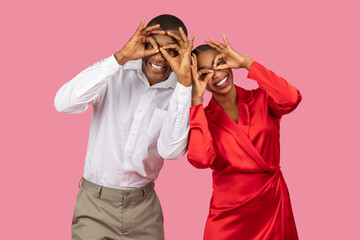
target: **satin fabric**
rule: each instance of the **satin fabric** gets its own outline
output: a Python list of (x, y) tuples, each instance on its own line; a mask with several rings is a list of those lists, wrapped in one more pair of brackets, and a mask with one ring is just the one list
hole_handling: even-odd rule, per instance
[(239, 111), (238, 123), (234, 122), (224, 111), (213, 97), (205, 110), (201, 104), (190, 108), (190, 131), (188, 153), (188, 161), (197, 168), (206, 168), (210, 167), (213, 171), (213, 191), (208, 218), (206, 224), (204, 236), (205, 240), (273, 239), (298, 239), (298, 236), (291, 206), (288, 190), (280, 168), (280, 148), (279, 141), (280, 121), (282, 116), (294, 110), (301, 100), (301, 96), (297, 89), (275, 74), (255, 61), (251, 66), (248, 77), (258, 82), (260, 88), (250, 91), (236, 86)]

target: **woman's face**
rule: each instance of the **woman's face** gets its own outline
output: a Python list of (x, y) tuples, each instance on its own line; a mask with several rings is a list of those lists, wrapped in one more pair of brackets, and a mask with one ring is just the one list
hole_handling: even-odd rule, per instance
[[(214, 70), (214, 61), (215, 56), (219, 53), (213, 50), (200, 51), (197, 57), (197, 61), (198, 65), (197, 65), (199, 77), (200, 80), (203, 80), (207, 74), (207, 70), (213, 70), (214, 72), (212, 79), (210, 79), (207, 85), (207, 90), (214, 94), (222, 94), (220, 95), (227, 94), (231, 90), (234, 85), (233, 82), (233, 74), (231, 69), (218, 70)], [(219, 60), (215, 65), (223, 64), (222, 60)]]

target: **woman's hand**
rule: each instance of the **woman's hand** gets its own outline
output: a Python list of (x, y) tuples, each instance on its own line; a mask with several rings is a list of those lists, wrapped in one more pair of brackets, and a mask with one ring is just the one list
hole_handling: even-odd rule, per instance
[(225, 45), (211, 38), (207, 41), (206, 42), (208, 45), (214, 48), (221, 53), (214, 58), (213, 64), (213, 68), (216, 70), (231, 68), (237, 69), (240, 68), (245, 68), (249, 70), (253, 61), (252, 59), (241, 54), (237, 52), (231, 47), (224, 34), (223, 33), (223, 38)]
[[(160, 48), (163, 57), (169, 62), (172, 69), (178, 77), (178, 82), (187, 87), (191, 86), (191, 62), (190, 64), (191, 59), (190, 57), (193, 46), (194, 38), (194, 34), (189, 42), (188, 38), (181, 27), (179, 29), (180, 37), (178, 34), (168, 31), (165, 33), (176, 40), (178, 44), (171, 44)], [(168, 51), (172, 49), (179, 53), (175, 56), (171, 56)]]
[[(136, 60), (148, 56), (155, 54), (159, 51), (157, 44), (153, 38), (149, 35), (160, 34), (165, 34), (165, 31), (159, 29), (160, 25), (159, 24), (151, 26), (144, 28), (145, 19), (143, 19), (137, 30), (131, 38), (124, 46), (121, 50), (115, 53), (115, 57), (120, 65), (126, 64), (125, 63), (130, 60)], [(146, 49), (146, 44), (151, 44), (153, 47), (153, 49)]]
[(214, 71), (209, 69), (210, 70), (203, 70), (197, 71), (197, 59), (195, 54), (194, 53), (191, 57), (191, 64), (192, 84), (192, 106), (196, 106), (197, 105), (202, 104), (202, 98), (205, 92), (207, 84), (214, 74)]

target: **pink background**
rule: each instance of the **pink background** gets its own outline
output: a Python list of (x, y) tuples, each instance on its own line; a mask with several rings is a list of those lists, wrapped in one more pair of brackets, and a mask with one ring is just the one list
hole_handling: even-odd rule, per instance
[[(1, 112), (0, 224), (0, 239), (70, 239), (70, 227), (79, 180), (83, 172), (91, 110), (79, 115), (65, 115), (57, 113), (53, 106), (53, 99), (58, 89), (82, 70), (120, 49), (133, 33), (143, 17), (148, 22), (151, 18), (163, 13), (175, 14), (188, 26), (189, 34), (196, 33), (196, 46), (210, 36), (220, 40), (222, 32), (226, 34), (230, 42), (236, 50), (256, 60), (285, 78), (303, 93), (303, 101), (295, 112), (283, 118), (281, 131), (282, 167), (290, 192), (300, 239), (360, 239), (359, 153), (360, 116), (359, 111), (359, 25), (360, 21), (358, 1), (284, 1), (221, 1), (212, 3), (208, 1), (126, 1), (54, 1), (3, 1), (0, 8), (1, 38), (1, 92), (0, 96)], [(155, 185), (164, 210), (166, 238), (172, 240), (201, 239), (207, 214), (211, 191), (211, 171), (193, 169), (184, 157), (178, 161), (167, 161)], [(237, 70), (236, 74), (237, 84), (250, 89), (257, 85), (246, 78), (246, 72)]]

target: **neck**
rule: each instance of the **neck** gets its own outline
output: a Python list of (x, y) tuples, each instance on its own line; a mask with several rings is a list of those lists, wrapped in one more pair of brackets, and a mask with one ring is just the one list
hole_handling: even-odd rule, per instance
[(232, 87), (230, 91), (226, 94), (222, 95), (223, 94), (213, 94), (213, 96), (216, 101), (223, 109), (228, 108), (232, 106), (237, 105), (237, 93), (235, 85), (232, 85)]

